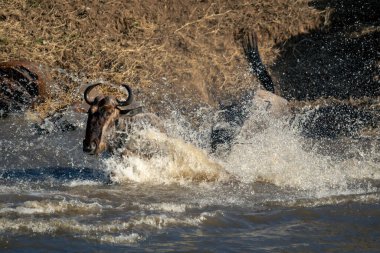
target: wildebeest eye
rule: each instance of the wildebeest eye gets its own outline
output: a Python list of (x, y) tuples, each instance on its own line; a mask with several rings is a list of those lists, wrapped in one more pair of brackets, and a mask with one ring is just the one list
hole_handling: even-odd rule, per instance
[(112, 115), (112, 112), (108, 110), (102, 110), (102, 112), (101, 112), (103, 115), (107, 117)]

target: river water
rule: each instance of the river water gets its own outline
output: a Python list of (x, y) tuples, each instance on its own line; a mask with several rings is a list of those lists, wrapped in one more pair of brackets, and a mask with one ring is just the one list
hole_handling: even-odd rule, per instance
[(177, 121), (169, 118), (166, 123), (171, 138), (148, 130), (145, 134), (164, 147), (165, 151), (149, 157), (130, 156), (122, 158), (106, 155), (99, 157), (85, 155), (82, 151), (82, 142), (84, 134), (85, 115), (67, 112), (64, 117), (77, 128), (71, 131), (57, 130), (51, 121), (38, 128), (28, 116), (9, 117), (0, 120), (0, 252), (165, 252), (170, 251), (193, 252), (380, 252), (380, 171), (378, 146), (376, 140), (359, 141), (354, 139), (330, 140), (307, 140), (296, 129), (277, 119), (271, 119), (260, 113), (252, 112), (230, 150), (210, 155), (207, 140), (208, 123), (196, 131), (190, 129), (184, 120)]

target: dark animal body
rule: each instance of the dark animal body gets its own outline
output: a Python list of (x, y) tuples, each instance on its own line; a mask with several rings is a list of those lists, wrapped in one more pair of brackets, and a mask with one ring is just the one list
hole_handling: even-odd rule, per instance
[(133, 95), (131, 90), (128, 85), (122, 85), (127, 89), (128, 93), (128, 98), (124, 101), (120, 101), (115, 98), (111, 96), (97, 96), (92, 101), (89, 97), (89, 93), (97, 86), (102, 83), (98, 83), (88, 86), (84, 93), (84, 98), (86, 102), (90, 105), (88, 112), (88, 117), (86, 127), (86, 131), (85, 138), (83, 142), (83, 151), (90, 154), (98, 154), (102, 152), (106, 149), (106, 140), (108, 127), (112, 124), (114, 124), (120, 115), (130, 112), (130, 110), (123, 110), (121, 106), (127, 106), (131, 104), (133, 100)]
[(258, 41), (256, 33), (248, 33), (244, 38), (242, 45), (244, 50), (245, 55), (251, 67), (250, 69), (253, 75), (257, 77), (264, 88), (266, 90), (270, 92), (275, 93), (275, 89), (274, 84), (264, 64), (263, 63), (259, 53), (258, 46)]
[(121, 140), (120, 136), (128, 140), (128, 133), (132, 135), (132, 131), (136, 130), (136, 126), (143, 127), (147, 125), (152, 125), (163, 131), (163, 128), (160, 121), (157, 116), (151, 113), (143, 113), (141, 106), (133, 104), (133, 96), (132, 89), (126, 84), (122, 85), (128, 92), (128, 96), (126, 100), (119, 100), (112, 96), (105, 96), (101, 95), (92, 100), (89, 96), (90, 91), (101, 83), (97, 83), (89, 86), (84, 93), (84, 99), (90, 106), (88, 113), (85, 138), (83, 142), (83, 151), (89, 154), (99, 154), (107, 150), (112, 151), (123, 145), (127, 149), (132, 149), (131, 145), (123, 143), (116, 143)]
[(10, 61), (1, 63), (0, 64), (0, 114), (5, 115), (9, 112), (21, 111), (28, 107), (33, 105), (36, 102), (44, 100), (48, 96), (47, 87), (47, 83), (49, 79), (48, 75), (41, 65), (27, 61)]

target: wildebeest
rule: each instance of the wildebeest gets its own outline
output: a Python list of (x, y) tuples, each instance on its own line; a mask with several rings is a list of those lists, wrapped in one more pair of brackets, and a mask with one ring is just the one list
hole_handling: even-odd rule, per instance
[(5, 115), (9, 112), (13, 112), (22, 111), (36, 102), (42, 101), (49, 96), (47, 90), (49, 77), (42, 65), (32, 62), (24, 60), (17, 61), (16, 59), (11, 61), (0, 63), (0, 116)]
[[(155, 114), (142, 112), (142, 108), (132, 104), (133, 100), (133, 95), (132, 90), (129, 86), (124, 84), (123, 86), (128, 92), (128, 98), (124, 100), (119, 100), (112, 96), (98, 96), (94, 99), (90, 99), (89, 94), (99, 83), (88, 86), (84, 93), (84, 99), (90, 106), (88, 114), (85, 137), (83, 144), (83, 151), (89, 154), (93, 154), (97, 155), (102, 153), (106, 150), (117, 157), (126, 158), (133, 156), (147, 160), (160, 161), (156, 166), (163, 166), (165, 172), (170, 174), (170, 177), (200, 181), (212, 181), (229, 179), (230, 175), (225, 171), (221, 165), (209, 158), (207, 154), (202, 150), (180, 139), (169, 136), (166, 132), (163, 123)], [(112, 172), (111, 177), (116, 176)]]
[[(256, 108), (260, 110), (271, 118), (282, 118), (284, 122), (296, 127), (300, 131), (302, 135), (310, 137), (327, 137), (329, 138), (341, 136), (358, 135), (363, 127), (375, 128), (379, 117), (364, 108), (358, 106), (352, 105), (350, 101), (343, 101), (339, 102), (336, 100), (330, 104), (325, 101), (320, 104), (316, 103), (304, 108), (297, 106), (294, 102), (290, 103), (284, 98), (279, 96), (271, 77), (261, 59), (258, 47), (258, 40), (255, 33), (250, 32), (245, 34), (241, 41), (244, 54), (250, 65), (250, 71), (259, 80), (262, 87), (251, 92), (234, 101), (229, 101), (220, 106), (220, 112), (219, 122), (223, 122), (215, 125), (212, 130), (211, 145), (213, 151), (216, 151), (221, 144), (229, 150), (230, 146), (234, 141), (240, 130), (245, 123), (250, 112), (250, 108)], [(253, 123), (258, 123), (263, 125), (259, 118), (255, 118)]]
[(101, 95), (97, 96), (93, 99), (89, 99), (89, 95), (92, 90), (102, 83), (96, 83), (87, 87), (84, 93), (84, 99), (90, 106), (88, 113), (85, 138), (83, 142), (83, 151), (90, 154), (99, 154), (108, 149), (109, 150), (113, 151), (116, 147), (108, 145), (112, 142), (115, 143), (115, 133), (122, 131), (126, 134), (134, 128), (134, 124), (141, 126), (151, 125), (163, 131), (162, 125), (158, 117), (151, 113), (142, 113), (142, 107), (140, 106), (133, 105), (133, 93), (131, 88), (126, 84), (121, 85), (128, 91), (128, 96), (126, 100), (120, 100), (112, 96), (107, 96)]
[(258, 40), (255, 33), (246, 33), (242, 41), (242, 46), (246, 57), (250, 65), (250, 69), (252, 74), (257, 77), (263, 87), (243, 95), (240, 99), (233, 101), (227, 101), (227, 103), (221, 103), (218, 121), (212, 128), (211, 137), (211, 145), (212, 151), (216, 151), (219, 145), (227, 146), (228, 149), (244, 123), (249, 113), (249, 108), (254, 106), (275, 117), (282, 117), (288, 115), (289, 111), (288, 101), (285, 99), (275, 94), (275, 86), (266, 68), (261, 59), (258, 47)]

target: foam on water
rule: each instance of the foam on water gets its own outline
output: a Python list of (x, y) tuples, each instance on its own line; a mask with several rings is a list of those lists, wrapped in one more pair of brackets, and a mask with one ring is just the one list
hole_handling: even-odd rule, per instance
[(379, 202), (380, 198), (380, 194), (376, 193), (370, 193), (368, 194), (342, 195), (336, 196), (332, 196), (324, 197), (316, 199), (315, 198), (311, 199), (281, 199), (274, 201), (269, 202), (266, 204), (273, 206), (290, 207), (294, 208), (295, 207), (306, 207), (310, 208), (315, 207), (326, 205), (343, 205), (349, 203), (355, 202), (365, 204), (367, 204)]
[(71, 187), (84, 186), (92, 186), (101, 185), (102, 183), (97, 181), (89, 180), (73, 180), (63, 184), (65, 186)]
[(78, 200), (64, 200), (66, 199), (58, 201), (51, 200), (33, 201), (27, 201), (18, 206), (15, 207), (13, 203), (11, 207), (10, 206), (6, 207), (1, 207), (0, 214), (15, 213), (23, 215), (38, 214), (68, 213), (82, 214), (101, 213), (103, 207), (99, 203), (93, 202), (95, 203), (84, 203)]
[(115, 236), (109, 235), (105, 235), (100, 237), (100, 241), (102, 242), (114, 244), (122, 244), (120, 245), (126, 244), (128, 245), (137, 243), (139, 241), (143, 240), (144, 238), (137, 233), (133, 233), (129, 234), (122, 234)]
[(206, 154), (206, 152), (180, 139), (168, 137), (167, 135), (148, 129), (139, 133), (144, 139), (148, 139), (150, 143), (154, 143), (154, 146), (157, 151), (153, 156), (149, 157), (139, 154), (132, 154), (121, 158), (115, 157), (105, 160), (105, 164), (111, 175), (112, 180), (119, 183), (124, 182), (128, 180), (141, 183), (167, 184), (174, 183), (199, 182), (206, 181), (218, 181), (228, 179), (229, 175), (221, 165)]
[(56, 234), (58, 231), (71, 233), (75, 233), (77, 236), (103, 242), (121, 244), (132, 244), (144, 239), (144, 234), (149, 233), (153, 230), (159, 230), (170, 227), (187, 227), (185, 226), (197, 227), (209, 218), (215, 215), (214, 213), (204, 212), (197, 215), (184, 217), (174, 215), (156, 214), (146, 215), (143, 211), (140, 215), (136, 215), (132, 218), (119, 219), (111, 221), (101, 221), (90, 224), (73, 219), (61, 218), (40, 219), (36, 217), (29, 217), (13, 219), (4, 218), (0, 218), (0, 233), (8, 232), (17, 233)]
[(187, 208), (191, 208), (191, 206), (185, 204), (169, 203), (157, 203), (145, 204), (135, 203), (133, 204), (137, 206), (140, 208), (153, 211), (161, 211), (179, 213), (185, 213)]

